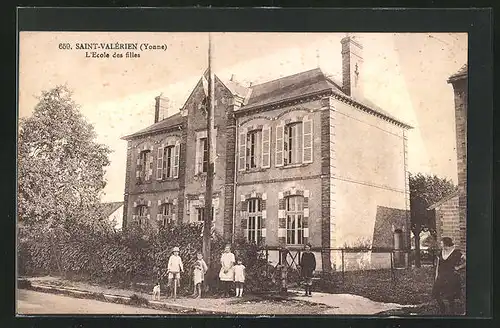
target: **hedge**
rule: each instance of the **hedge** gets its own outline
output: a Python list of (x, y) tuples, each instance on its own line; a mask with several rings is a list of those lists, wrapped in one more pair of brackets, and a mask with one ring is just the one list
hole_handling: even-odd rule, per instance
[[(181, 275), (181, 293), (192, 292), (192, 275), (196, 254), (202, 250), (202, 226), (195, 224), (178, 224), (168, 226), (157, 232), (148, 232), (133, 230), (122, 232), (114, 232), (83, 226), (79, 226), (69, 230), (61, 229), (48, 234), (37, 233), (37, 229), (32, 229), (18, 242), (19, 274), (27, 276), (46, 275), (60, 276), (71, 279), (83, 278), (98, 283), (112, 284), (119, 282), (123, 285), (145, 283), (148, 293), (157, 280), (161, 280), (162, 284), (166, 284), (166, 270), (169, 256), (173, 247), (180, 246), (180, 255), (183, 261), (185, 273)], [(247, 291), (258, 291), (271, 290), (273, 286), (270, 272), (272, 268), (260, 254), (256, 245), (239, 242), (233, 246), (237, 255), (242, 260), (247, 270)], [(205, 279), (213, 292), (218, 290), (218, 273), (220, 269), (220, 256), (225, 245), (224, 241), (219, 235), (213, 234), (211, 246), (211, 265)]]

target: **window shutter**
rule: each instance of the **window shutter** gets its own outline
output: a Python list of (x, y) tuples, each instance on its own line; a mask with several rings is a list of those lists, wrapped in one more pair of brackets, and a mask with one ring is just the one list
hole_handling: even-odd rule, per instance
[(179, 172), (179, 168), (180, 150), (180, 142), (178, 141), (176, 141), (174, 151), (174, 158), (173, 169), (174, 173), (173, 174), (174, 178), (178, 178)]
[(303, 151), (303, 124), (297, 124), (296, 126), (294, 142), (295, 143), (294, 156), (294, 163), (302, 163), (303, 161), (303, 155), (302, 157)]
[(276, 127), (276, 152), (275, 165), (276, 167), (283, 166), (284, 164), (284, 127), (283, 125), (279, 125), (277, 126)]
[(164, 149), (161, 145), (158, 149), (157, 164), (157, 179), (160, 180), (163, 178), (163, 157)]
[(148, 180), (151, 180), (153, 177), (153, 162), (154, 164), (153, 157), (153, 152), (150, 152), (149, 155), (148, 168), (147, 166), (148, 172)]
[(198, 138), (196, 142), (195, 164), (196, 169), (195, 170), (195, 174), (200, 173), (202, 170), (202, 159), (203, 161), (202, 154), (202, 146), (203, 146), (200, 138)]
[(271, 130), (270, 132), (270, 127), (266, 125), (266, 126), (263, 127), (262, 132), (262, 148), (261, 146), (262, 158), (261, 162), (262, 164), (262, 168), (269, 168), (270, 166), (270, 136)]
[(308, 117), (304, 117), (303, 124), (303, 148), (302, 159), (303, 163), (312, 163), (313, 161), (313, 127), (312, 120)]
[(243, 221), (244, 222), (243, 231), (245, 240), (248, 240), (248, 213), (249, 212), (245, 211), (243, 213), (242, 211)]
[(247, 136), (246, 129), (242, 129), (242, 130), (239, 135), (239, 171), (245, 171), (246, 169), (246, 158), (247, 148), (246, 144), (247, 140)]

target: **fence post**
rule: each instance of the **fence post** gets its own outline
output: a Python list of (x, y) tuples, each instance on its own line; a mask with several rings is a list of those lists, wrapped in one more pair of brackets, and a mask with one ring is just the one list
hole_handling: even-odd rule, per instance
[(345, 269), (344, 254), (344, 250), (342, 247), (341, 251), (342, 267), (342, 281), (344, 285), (345, 283)]

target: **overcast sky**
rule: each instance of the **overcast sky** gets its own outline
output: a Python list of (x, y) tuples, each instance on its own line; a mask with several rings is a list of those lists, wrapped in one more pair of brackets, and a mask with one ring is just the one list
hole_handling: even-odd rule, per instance
[[(195, 33), (39, 32), (20, 32), (19, 117), (29, 116), (37, 103), (36, 97), (43, 90), (48, 90), (59, 84), (67, 84), (74, 92), (74, 99), (89, 122), (95, 126), (99, 142), (107, 144), (113, 150), (106, 176), (108, 182), (103, 201), (123, 201), (126, 154), (126, 142), (119, 138), (152, 124), (154, 120), (154, 97), (161, 93), (171, 101), (170, 115), (176, 113), (188, 97), (207, 65), (208, 33)], [(445, 81), (467, 62), (467, 34), (415, 34), (371, 33), (356, 35), (364, 47), (363, 52), (364, 64), (363, 68), (365, 96), (393, 115), (415, 127), (409, 134), (409, 168), (411, 172), (431, 173), (457, 181), (454, 103), (453, 88)], [(214, 72), (224, 81), (232, 76), (244, 85), (255, 84), (318, 67), (341, 81), (341, 39), (345, 33), (216, 33), (212, 35), (214, 47)], [(140, 54), (140, 58), (101, 59), (85, 58), (85, 50), (76, 50), (76, 43), (135, 42), (168, 45), (167, 51), (133, 51)], [(59, 43), (71, 43), (73, 50), (59, 50)], [(111, 56), (114, 50), (106, 50)], [(125, 50), (117, 51), (126, 54)]]

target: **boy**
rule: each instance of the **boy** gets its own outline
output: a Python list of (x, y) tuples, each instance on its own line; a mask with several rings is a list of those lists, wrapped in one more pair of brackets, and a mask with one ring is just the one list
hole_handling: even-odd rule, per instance
[(172, 253), (173, 253), (169, 258), (167, 271), (168, 273), (168, 284), (171, 288), (173, 279), (174, 283), (172, 291), (172, 295), (174, 299), (176, 299), (177, 289), (179, 285), (180, 279), (180, 273), (184, 271), (183, 268), (183, 264), (181, 259), (179, 255), (179, 247), (174, 247)]

